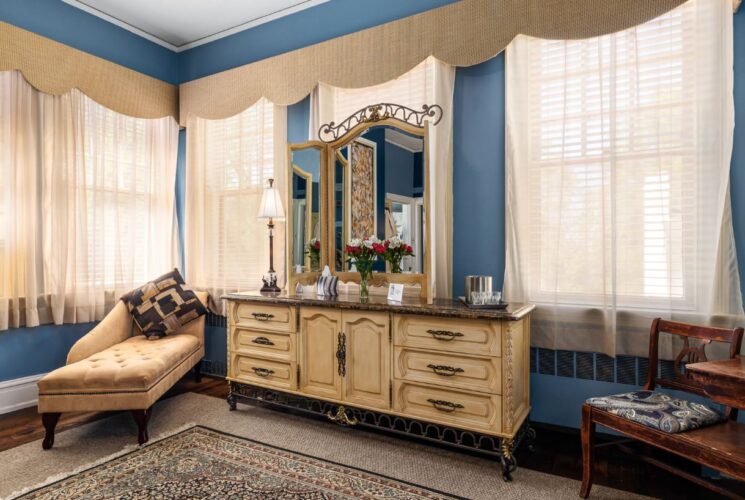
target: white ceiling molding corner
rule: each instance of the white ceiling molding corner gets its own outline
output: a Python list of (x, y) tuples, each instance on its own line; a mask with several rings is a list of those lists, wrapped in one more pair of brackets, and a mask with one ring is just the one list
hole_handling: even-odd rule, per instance
[(66, 3), (159, 45), (175, 52), (182, 52), (257, 26), (327, 2), (329, 0), (253, 0), (249, 2), (242, 0), (212, 0), (208, 2), (201, 0), (129, 0), (125, 3), (118, 0), (62, 0)]

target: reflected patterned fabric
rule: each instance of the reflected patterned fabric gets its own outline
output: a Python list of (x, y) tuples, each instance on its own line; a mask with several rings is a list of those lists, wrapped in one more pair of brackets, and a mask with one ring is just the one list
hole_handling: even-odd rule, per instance
[(675, 398), (659, 392), (651, 391), (636, 391), (628, 393), (587, 399), (587, 404), (626, 419), (668, 433), (678, 433), (696, 429), (725, 421), (725, 416), (718, 411), (705, 405)]
[(139, 329), (146, 337), (167, 335), (174, 333), (185, 324), (207, 313), (206, 308), (193, 291), (186, 288), (185, 283), (178, 270), (174, 270), (128, 293), (122, 297)]

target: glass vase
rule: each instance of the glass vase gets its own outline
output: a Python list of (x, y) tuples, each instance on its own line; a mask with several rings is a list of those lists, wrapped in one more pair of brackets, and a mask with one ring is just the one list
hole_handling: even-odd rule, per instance
[(310, 270), (311, 272), (315, 272), (320, 271), (320, 253), (311, 253), (310, 256)]
[(391, 273), (402, 273), (401, 264), (402, 260), (402, 256), (394, 256), (396, 257), (391, 257), (390, 261), (391, 267)]
[(360, 288), (359, 293), (361, 301), (366, 301), (369, 297), (368, 281), (371, 276), (371, 270), (367, 269), (359, 268), (360, 280)]

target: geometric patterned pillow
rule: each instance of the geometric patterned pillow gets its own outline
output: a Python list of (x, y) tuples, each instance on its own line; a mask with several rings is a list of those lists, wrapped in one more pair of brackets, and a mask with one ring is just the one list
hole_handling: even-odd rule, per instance
[(655, 391), (642, 390), (616, 395), (590, 398), (586, 402), (590, 405), (639, 424), (668, 433), (677, 433), (717, 424), (727, 419), (722, 413), (705, 405), (673, 397), (663, 393)]
[(158, 337), (176, 332), (180, 328), (187, 323), (207, 313), (207, 310), (193, 291), (187, 288), (178, 270), (174, 270), (129, 292), (122, 297), (138, 327), (146, 337)]

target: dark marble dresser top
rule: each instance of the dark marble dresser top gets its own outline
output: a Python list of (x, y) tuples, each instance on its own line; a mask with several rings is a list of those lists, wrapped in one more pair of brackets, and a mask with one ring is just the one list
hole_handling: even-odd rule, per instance
[(458, 300), (442, 299), (435, 299), (433, 304), (427, 304), (426, 300), (418, 298), (406, 298), (401, 302), (389, 302), (385, 296), (372, 296), (364, 302), (356, 295), (340, 295), (336, 297), (321, 297), (310, 294), (299, 296), (283, 292), (278, 294), (262, 294), (258, 292), (238, 292), (222, 295), (222, 299), (255, 303), (284, 305), (315, 306), (358, 310), (385, 311), (423, 315), (483, 319), (495, 319), (518, 320), (525, 316), (533, 310), (535, 306), (531, 304), (509, 304), (506, 309), (475, 309), (467, 307)]

